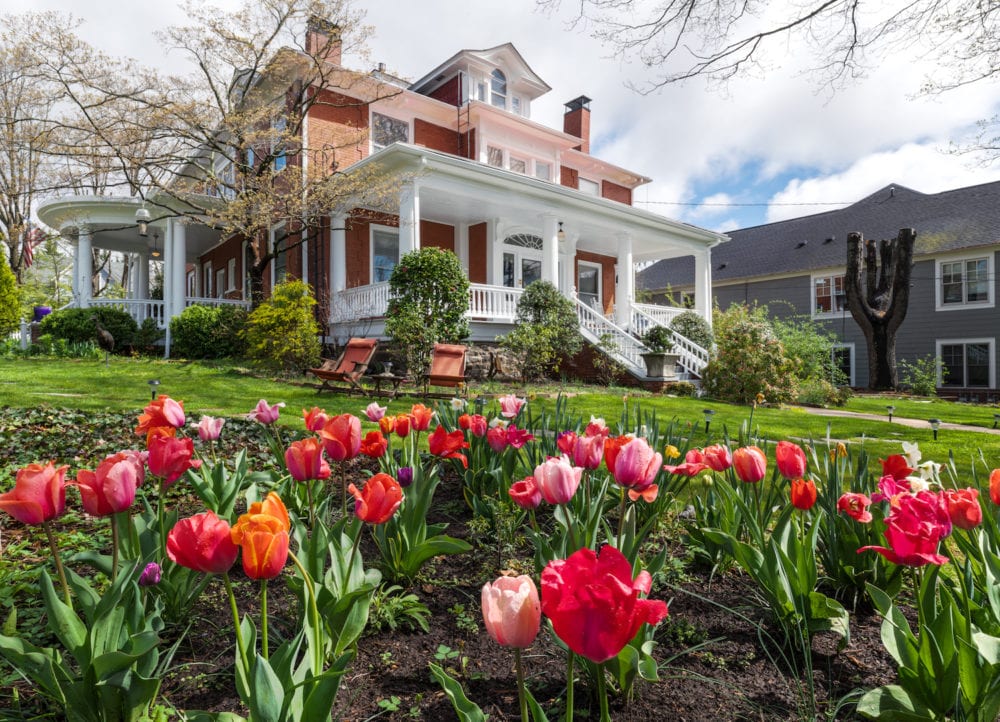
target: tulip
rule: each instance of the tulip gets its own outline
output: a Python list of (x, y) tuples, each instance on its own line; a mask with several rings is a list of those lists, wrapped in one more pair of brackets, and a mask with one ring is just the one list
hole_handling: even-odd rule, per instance
[(285, 460), (289, 473), (295, 481), (304, 482), (314, 480), (324, 480), (330, 477), (331, 471), (329, 465), (323, 457), (323, 450), (320, 442), (315, 436), (298, 441), (292, 442), (285, 452)]
[(668, 614), (667, 606), (663, 601), (640, 599), (639, 594), (648, 594), (651, 586), (651, 576), (644, 570), (633, 580), (631, 564), (621, 552), (610, 546), (603, 546), (599, 555), (589, 548), (580, 549), (565, 560), (554, 560), (544, 568), (541, 578), (542, 595), (541, 602), (542, 611), (550, 620), (556, 634), (573, 652), (599, 664), (616, 656), (636, 634), (644, 623), (657, 624)]
[(879, 491), (871, 495), (871, 502), (876, 503), (886, 500), (890, 501), (890, 506), (896, 506), (900, 494), (911, 493), (911, 482), (906, 478), (898, 479), (888, 474), (881, 477), (877, 485)]
[(424, 405), (419, 403), (412, 405), (410, 413), (411, 424), (413, 430), (418, 432), (423, 431), (428, 429), (435, 412)]
[(907, 457), (898, 454), (889, 456), (886, 460), (879, 460), (883, 468), (883, 476), (890, 475), (897, 480), (902, 480), (909, 476), (913, 473), (914, 469), (909, 466)]
[(400, 506), (403, 498), (402, 490), (398, 482), (389, 475), (384, 473), (379, 473), (369, 478), (360, 492), (353, 483), (349, 485), (348, 490), (355, 498), (355, 515), (364, 522), (375, 524), (382, 524), (388, 521)]
[(314, 407), (310, 410), (303, 409), (303, 416), (306, 429), (314, 433), (318, 433), (320, 429), (324, 426), (329, 417), (326, 412), (318, 407)]
[(4, 511), (25, 524), (36, 525), (49, 521), (63, 514), (65, 510), (65, 475), (69, 466), (56, 467), (51, 461), (44, 465), (33, 463), (16, 471), (15, 488), (0, 495), (0, 510)]
[(401, 438), (405, 438), (410, 434), (412, 418), (406, 414), (399, 414), (394, 417), (393, 425), (395, 433)]
[(249, 419), (255, 420), (264, 425), (270, 425), (274, 423), (278, 420), (280, 413), (280, 408), (285, 406), (285, 402), (280, 402), (272, 406), (267, 403), (265, 399), (260, 399), (255, 409), (248, 414)]
[(589, 436), (602, 436), (606, 439), (610, 435), (610, 430), (603, 418), (596, 418), (593, 415), (585, 430), (585, 434)]
[(989, 478), (989, 492), (991, 500), (995, 505), (1000, 505), (1000, 469), (995, 469), (991, 471)]
[(978, 500), (979, 490), (974, 488), (966, 488), (964, 489), (945, 489), (944, 496), (950, 520), (956, 526), (965, 530), (969, 530), (979, 525), (983, 519), (982, 509)]
[(534, 471), (534, 478), (542, 496), (548, 504), (564, 504), (569, 502), (576, 492), (581, 481), (583, 469), (579, 467), (574, 467), (566, 456), (556, 458), (551, 456), (544, 462), (536, 467)]
[(524, 509), (529, 510), (537, 508), (541, 502), (542, 498), (542, 494), (534, 476), (529, 476), (521, 480), (513, 483), (508, 491), (509, 495), (515, 504)]
[(757, 483), (765, 477), (767, 461), (764, 452), (757, 446), (748, 446), (737, 449), (733, 452), (733, 466), (738, 477), (746, 483)]
[(776, 465), (780, 474), (789, 480), (801, 478), (805, 473), (807, 465), (805, 454), (801, 447), (793, 443), (782, 440), (777, 443), (775, 450)]
[(861, 493), (845, 493), (839, 498), (837, 507), (839, 511), (843, 511), (858, 522), (865, 523), (871, 522), (873, 518), (868, 508), (872, 502), (870, 498), (866, 495)]
[(558, 450), (563, 454), (568, 455), (572, 454), (576, 445), (577, 435), (575, 431), (567, 430), (557, 435), (556, 442)]
[(407, 488), (413, 483), (414, 471), (413, 467), (407, 466), (405, 467), (400, 467), (397, 472), (397, 481), (402, 488)]
[(182, 403), (164, 395), (159, 395), (156, 400), (152, 401), (144, 408), (144, 412), (138, 417), (139, 424), (135, 430), (136, 434), (146, 433), (148, 441), (152, 429), (161, 428), (170, 428), (175, 430), (185, 425), (185, 418)]
[(527, 442), (532, 441), (535, 437), (525, 429), (519, 429), (512, 424), (506, 428), (506, 439), (509, 446), (515, 449), (521, 449)]
[(733, 461), (731, 452), (725, 445), (717, 444), (706, 447), (702, 450), (703, 459), (705, 464), (714, 471), (719, 472), (723, 472), (732, 466)]
[(198, 434), (201, 441), (205, 442), (219, 440), (221, 433), (221, 429), (226, 419), (219, 417), (202, 416), (198, 425)]
[(481, 438), (486, 435), (488, 427), (488, 423), (485, 417), (479, 414), (476, 414), (471, 417), (469, 421), (469, 431), (475, 436)]
[(96, 471), (79, 470), (76, 481), (70, 483), (78, 488), (84, 510), (92, 516), (107, 516), (126, 510), (132, 506), (140, 479), (135, 460), (126, 454), (117, 454), (107, 458), (99, 464)]
[(396, 418), (393, 414), (389, 416), (384, 416), (378, 420), (379, 429), (385, 436), (393, 432), (395, 428), (395, 422)]
[(358, 417), (348, 414), (342, 414), (331, 418), (325, 423), (319, 434), (326, 453), (333, 462), (341, 462), (355, 458), (360, 453), (361, 439), (361, 423)]
[(168, 557), (177, 564), (196, 571), (212, 574), (223, 574), (231, 568), (235, 561), (239, 552), (239, 547), (232, 541), (230, 525), (210, 510), (178, 521), (167, 535), (166, 548)]
[(646, 440), (642, 438), (636, 438), (623, 446), (618, 454), (613, 475), (615, 480), (619, 485), (641, 491), (650, 486), (660, 469), (662, 462), (662, 455), (651, 448)]
[(664, 465), (664, 470), (672, 474), (682, 474), (689, 477), (693, 477), (711, 468), (706, 462), (706, 458), (702, 451), (695, 449), (690, 449), (685, 455), (685, 460), (682, 464), (676, 465)]
[(275, 492), (270, 492), (263, 502), (254, 502), (246, 513), (240, 516), (231, 531), (232, 542), (240, 546), (242, 551), (242, 567), (249, 578), (266, 580), (278, 576), (286, 563), (288, 555), (290, 522), (285, 505)]
[(817, 489), (815, 484), (811, 479), (807, 480), (800, 478), (791, 481), (790, 494), (791, 504), (798, 509), (805, 511), (809, 510), (815, 505), (817, 498)]
[(605, 439), (604, 448), (604, 458), (605, 464), (609, 472), (613, 475), (614, 473), (616, 460), (621, 448), (631, 441), (634, 437), (626, 435), (615, 437), (609, 437)]
[(388, 407), (382, 407), (376, 402), (372, 402), (365, 408), (364, 412), (369, 421), (378, 422), (385, 416)]
[(378, 429), (367, 433), (361, 443), (360, 450), (361, 453), (371, 458), (379, 458), (383, 456), (388, 449), (388, 441)]
[(501, 415), (506, 418), (511, 419), (517, 417), (526, 402), (526, 399), (517, 397), (513, 394), (501, 395), (498, 400), (501, 408)]
[(541, 608), (537, 589), (532, 579), (527, 574), (516, 577), (501, 576), (492, 584), (488, 583), (483, 586), (481, 595), (482, 609), (486, 630), (493, 639), (502, 646), (524, 649), (530, 647), (537, 636), (540, 626)]
[(486, 435), (487, 441), (491, 449), (496, 453), (501, 453), (508, 447), (507, 432), (506, 427), (498, 426), (487, 430)]
[(605, 438), (602, 434), (590, 435), (584, 435), (576, 438), (571, 452), (574, 464), (588, 470), (593, 470), (599, 467), (603, 457)]
[(942, 496), (927, 491), (900, 496), (899, 504), (885, 520), (886, 526), (884, 533), (889, 547), (867, 546), (858, 549), (858, 553), (868, 550), (875, 551), (894, 564), (910, 566), (939, 565), (948, 561), (947, 557), (937, 553), (939, 541), (951, 531), (951, 524)]
[(469, 444), (465, 439), (461, 430), (455, 430), (451, 432), (447, 432), (442, 425), (438, 425), (435, 430), (428, 438), (428, 446), (431, 454), (443, 459), (458, 459), (462, 464), (464, 468), (468, 468), (468, 461), (466, 456), (458, 450), (465, 448), (469, 448)]
[(200, 468), (202, 461), (193, 458), (193, 441), (189, 438), (177, 438), (168, 436), (154, 435), (150, 441), (148, 463), (150, 472), (164, 479), (165, 486), (169, 486), (182, 476), (190, 468)]
[(138, 586), (143, 587), (154, 586), (161, 581), (162, 573), (160, 565), (155, 562), (150, 562), (145, 567), (138, 580)]

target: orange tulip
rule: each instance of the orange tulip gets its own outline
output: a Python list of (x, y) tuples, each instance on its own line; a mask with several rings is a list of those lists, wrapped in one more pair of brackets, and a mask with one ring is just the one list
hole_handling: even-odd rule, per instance
[(434, 411), (422, 404), (413, 404), (410, 415), (413, 431), (423, 431), (428, 429), (434, 413)]
[(817, 498), (817, 490), (815, 484), (811, 479), (809, 480), (799, 478), (791, 481), (790, 493), (790, 497), (792, 505), (801, 510), (809, 510), (815, 505)]
[(256, 579), (268, 579), (278, 576), (286, 563), (288, 555), (290, 523), (286, 508), (279, 496), (274, 492), (270, 492), (263, 502), (254, 502), (246, 513), (240, 516), (231, 531), (232, 542), (241, 547), (243, 568), (248, 577)]
[(349, 485), (348, 490), (356, 499), (355, 514), (360, 520), (373, 524), (382, 524), (388, 521), (402, 503), (402, 489), (397, 481), (389, 475), (384, 473), (380, 473), (370, 477), (360, 492), (353, 483)]
[(381, 431), (376, 430), (367, 433), (361, 444), (361, 453), (372, 458), (380, 458), (385, 454), (388, 448), (388, 441), (383, 435)]
[(378, 420), (380, 430), (384, 435), (388, 435), (394, 431), (396, 418), (394, 415), (386, 415)]
[[(139, 425), (135, 428), (135, 433), (140, 434), (145, 433), (147, 437), (147, 444), (154, 429), (167, 428), (174, 430), (185, 425), (185, 416), (182, 403), (161, 394), (156, 400), (152, 401), (144, 408), (144, 412), (138, 417)], [(169, 435), (175, 435), (172, 430)]]
[(16, 476), (15, 488), (0, 495), (0, 510), (4, 511), (25, 524), (41, 524), (61, 515), (65, 510), (65, 476), (68, 466), (57, 467), (50, 461), (44, 465), (33, 463), (17, 471)]
[(286, 450), (285, 455), (286, 464), (290, 475), (297, 481), (323, 480), (329, 478), (331, 471), (326, 461), (323, 457), (323, 450), (319, 439), (312, 437), (293, 442)]

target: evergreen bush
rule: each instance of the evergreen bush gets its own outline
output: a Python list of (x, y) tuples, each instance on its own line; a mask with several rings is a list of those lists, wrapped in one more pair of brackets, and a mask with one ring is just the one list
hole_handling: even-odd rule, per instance
[(225, 305), (215, 307), (194, 305), (186, 308), (181, 315), (171, 319), (171, 353), (186, 358), (235, 358), (243, 356), (246, 351), (244, 332), (247, 324), (248, 314), (245, 310), (237, 306)]
[(695, 311), (687, 310), (675, 317), (670, 324), (671, 329), (705, 349), (711, 351), (714, 341), (714, 336), (712, 327), (704, 317)]
[(129, 313), (119, 308), (99, 306), (90, 308), (69, 308), (55, 311), (42, 319), (40, 328), (41, 334), (49, 334), (56, 339), (62, 339), (71, 344), (95, 343), (98, 335), (94, 320), (95, 316), (102, 326), (113, 336), (115, 343), (114, 354), (127, 354), (132, 350), (138, 330), (138, 325)]
[(577, 354), (582, 347), (583, 340), (578, 331), (578, 318), (572, 302), (564, 296), (549, 282), (539, 280), (530, 284), (523, 292), (517, 306), (517, 326), (501, 340), (501, 345), (512, 352), (521, 360), (522, 376), (525, 381), (557, 373), (562, 359)]
[(292, 280), (275, 286), (269, 299), (259, 305), (249, 316), (244, 334), (247, 344), (247, 354), (250, 359), (263, 366), (290, 372), (300, 372), (319, 363), (321, 351), (318, 325), (313, 316), (312, 308), (316, 303), (309, 286), (300, 280)]

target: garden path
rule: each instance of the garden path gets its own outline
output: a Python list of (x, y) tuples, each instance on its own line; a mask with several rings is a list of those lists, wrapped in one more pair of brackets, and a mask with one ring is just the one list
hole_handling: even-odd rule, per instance
[[(838, 409), (830, 409), (814, 407), (792, 407), (815, 415), (837, 417), (851, 417), (883, 422), (887, 421), (886, 414), (878, 414), (854, 412)], [(954, 430), (978, 432), (996, 435), (1000, 435), (1000, 429), (979, 426), (950, 423), (942, 421), (939, 429), (946, 430)], [(893, 415), (892, 423), (914, 428), (928, 429), (928, 420), (901, 417)]]

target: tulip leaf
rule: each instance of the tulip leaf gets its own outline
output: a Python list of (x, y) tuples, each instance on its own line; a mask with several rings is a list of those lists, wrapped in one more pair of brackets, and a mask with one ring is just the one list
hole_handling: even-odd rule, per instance
[(899, 722), (925, 722), (942, 718), (920, 702), (912, 698), (904, 688), (898, 685), (887, 685), (868, 691), (860, 700), (857, 707), (859, 713), (873, 719), (890, 719)]
[(10, 662), (22, 675), (34, 684), (47, 696), (64, 707), (66, 702), (55, 668), (63, 664), (58, 652), (49, 648), (39, 648), (18, 637), (0, 635), (0, 655)]
[(544, 711), (532, 694), (530, 690), (525, 685), (525, 694), (528, 707), (532, 722), (549, 722), (547, 717)]
[(345, 653), (336, 659), (332, 666), (318, 675), (313, 676), (306, 681), (305, 685), (312, 688), (307, 692), (303, 710), (302, 719), (309, 720), (329, 719), (343, 675), (347, 672), (355, 654), (353, 650)]
[(278, 677), (266, 659), (257, 653), (253, 666), (253, 692), (248, 699), (251, 715), (251, 719), (255, 722), (283, 722), (282, 710), (284, 699), (284, 690)]
[(447, 674), (440, 666), (430, 662), (429, 667), (432, 674), (441, 686), (451, 702), (461, 722), (485, 722), (486, 718), (481, 708), (475, 703), (468, 699), (460, 683)]
[(82, 668), (89, 666), (90, 655), (87, 646), (87, 629), (71, 607), (67, 606), (58, 595), (47, 572), (43, 570), (40, 576), (39, 581), (47, 612), (49, 625), (55, 635), (70, 652)]

